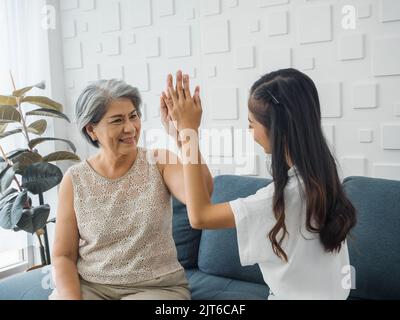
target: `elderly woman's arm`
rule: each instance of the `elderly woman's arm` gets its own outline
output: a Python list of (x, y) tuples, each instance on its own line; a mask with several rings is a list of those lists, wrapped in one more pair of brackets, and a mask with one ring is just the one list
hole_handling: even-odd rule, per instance
[[(160, 149), (155, 151), (155, 155), (158, 160), (159, 158), (158, 164), (163, 177), (164, 181), (172, 195), (180, 201), (186, 204), (186, 199), (184, 185), (183, 166), (180, 160), (177, 155), (168, 150)], [(213, 179), (208, 167), (205, 163), (201, 157), (201, 153), (197, 156), (202, 160), (202, 172), (207, 189), (210, 197), (213, 191)]]
[(77, 261), (79, 240), (79, 234), (77, 226), (75, 211), (73, 205), (73, 188), (70, 174), (67, 171), (60, 185), (58, 200), (57, 218), (55, 236), (52, 258), (55, 275), (55, 280), (58, 297), (58, 299), (82, 299), (81, 295), (79, 278), (76, 265)]

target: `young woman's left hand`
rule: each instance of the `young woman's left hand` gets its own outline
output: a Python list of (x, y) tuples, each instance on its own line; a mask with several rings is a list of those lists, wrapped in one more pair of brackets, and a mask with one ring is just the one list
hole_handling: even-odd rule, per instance
[(173, 86), (173, 82), (172, 75), (168, 75), (167, 81), (168, 89), (168, 96), (164, 91), (162, 94), (162, 98), (168, 109), (168, 113), (172, 120), (175, 121), (178, 131), (186, 129), (198, 130), (201, 122), (202, 111), (201, 102), (199, 94), (200, 89), (197, 85), (193, 97), (191, 94), (189, 84), (189, 75), (182, 75), (182, 71), (178, 71), (176, 75), (176, 90)]

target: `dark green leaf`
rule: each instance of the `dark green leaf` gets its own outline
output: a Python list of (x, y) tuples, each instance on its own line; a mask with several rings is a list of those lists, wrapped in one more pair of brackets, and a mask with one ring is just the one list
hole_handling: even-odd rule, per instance
[(43, 108), (56, 110), (57, 111), (62, 112), (63, 108), (61, 104), (43, 96), (27, 96), (22, 99), (21, 102), (29, 103), (32, 104), (37, 105)]
[(41, 89), (45, 89), (45, 83), (46, 82), (42, 81), (41, 82), (34, 85), (30, 86), (17, 90), (14, 91), (13, 94), (14, 97), (19, 97), (23, 96), (26, 92), (30, 91), (31, 89), (35, 87)]
[(3, 193), (10, 185), (15, 175), (14, 169), (10, 166), (7, 166), (0, 174), (0, 192)]
[(17, 102), (16, 97), (10, 96), (4, 96), (0, 95), (0, 105), (9, 106), (16, 106), (17, 104)]
[(46, 162), (60, 161), (65, 160), (80, 161), (80, 158), (75, 154), (70, 152), (64, 151), (58, 151), (53, 153), (52, 153), (44, 157), (43, 156), (43, 161)]
[(36, 194), (43, 193), (49, 190), (55, 186), (59, 184), (63, 176), (61, 170), (56, 166), (52, 164), (43, 162), (41, 163), (35, 163), (26, 168), (24, 174), (22, 178), (22, 186), (28, 189), (31, 193)]
[(2, 197), (0, 201), (0, 209), (2, 209), (7, 203), (12, 202), (13, 202), (18, 195), (19, 194), (18, 191), (12, 188), (8, 190), (7, 191)]
[(15, 129), (10, 131), (4, 132), (0, 134), (0, 139), (1, 139), (14, 134), (21, 133), (22, 131), (22, 129), (18, 128), (19, 129)]
[(70, 141), (65, 139), (54, 138), (48, 137), (42, 137), (44, 138), (40, 138), (32, 139), (29, 144), (29, 147), (32, 149), (37, 145), (46, 141), (62, 141), (67, 143), (75, 153), (76, 151), (75, 145)]
[(50, 206), (46, 204), (30, 209), (24, 209), (21, 218), (17, 225), (17, 228), (14, 228), (15, 231), (23, 230), (32, 234), (36, 231), (44, 227), (47, 221), (50, 211)]
[(13, 204), (13, 202), (7, 202), (2, 208), (0, 212), (0, 227), (1, 227), (8, 230), (8, 229), (12, 229), (13, 226), (11, 222), (11, 212)]
[(16, 108), (8, 105), (0, 105), (0, 123), (4, 124), (5, 123), (19, 122), (21, 121), (21, 117), (20, 114)]
[(29, 132), (38, 135), (42, 135), (45, 131), (47, 127), (47, 123), (46, 120), (42, 119), (40, 120), (38, 120), (30, 124), (27, 129), (28, 131)]
[(20, 174), (22, 175), (25, 169), (33, 163), (42, 162), (43, 159), (42, 159), (41, 155), (36, 152), (28, 151), (26, 151), (13, 158), (14, 165), (13, 167), (16, 174)]
[(64, 119), (69, 122), (70, 122), (70, 119), (63, 113), (51, 109), (41, 108), (42, 109), (38, 109), (30, 111), (26, 113), (26, 116), (43, 116), (54, 117)]
[(25, 190), (21, 192), (20, 192), (14, 202), (12, 207), (11, 214), (11, 222), (13, 228), (19, 221), (22, 215), (24, 206), (25, 206), (28, 197), (27, 195), (27, 191)]

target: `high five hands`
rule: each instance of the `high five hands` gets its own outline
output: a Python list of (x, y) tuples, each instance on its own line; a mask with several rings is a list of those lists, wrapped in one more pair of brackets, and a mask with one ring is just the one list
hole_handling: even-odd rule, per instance
[[(173, 86), (173, 78), (170, 73), (167, 77), (167, 88), (166, 92), (162, 92), (161, 99), (161, 117), (165, 128), (165, 122), (172, 121), (176, 129), (180, 132), (185, 129), (189, 129), (197, 131), (201, 122), (202, 110), (200, 96), (199, 97), (200, 90), (199, 86), (196, 86), (193, 96), (190, 91), (189, 81), (189, 77), (186, 73), (184, 76), (180, 70), (176, 74), (176, 87)], [(168, 133), (171, 134), (170, 129)]]

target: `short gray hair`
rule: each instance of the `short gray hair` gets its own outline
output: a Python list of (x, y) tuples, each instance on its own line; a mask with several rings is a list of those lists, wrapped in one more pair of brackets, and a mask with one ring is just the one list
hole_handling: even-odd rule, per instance
[(112, 102), (118, 99), (125, 98), (131, 100), (136, 109), (139, 116), (141, 116), (140, 106), (142, 102), (140, 94), (137, 88), (131, 86), (121, 80), (112, 79), (110, 80), (100, 80), (92, 83), (87, 86), (80, 95), (76, 103), (76, 107), (75, 114), (78, 128), (86, 140), (94, 146), (98, 148), (100, 144), (96, 141), (93, 141), (86, 131), (86, 126), (89, 124), (96, 124), (101, 120), (107, 111), (107, 106)]

